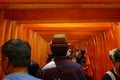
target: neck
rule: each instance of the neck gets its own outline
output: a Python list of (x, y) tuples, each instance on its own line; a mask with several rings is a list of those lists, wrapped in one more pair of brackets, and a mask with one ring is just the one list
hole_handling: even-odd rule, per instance
[(11, 72), (12, 73), (17, 73), (28, 74), (28, 70), (27, 67), (17, 67), (16, 69), (16, 67), (12, 69)]
[(116, 75), (120, 77), (120, 73), (117, 69), (116, 71), (116, 68), (113, 69)]

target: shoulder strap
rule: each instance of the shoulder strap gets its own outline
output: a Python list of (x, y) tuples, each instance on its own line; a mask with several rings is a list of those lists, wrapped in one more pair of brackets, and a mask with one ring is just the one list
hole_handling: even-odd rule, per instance
[(107, 71), (106, 73), (110, 76), (112, 80), (116, 80), (115, 76), (114, 75), (111, 71)]
[(43, 71), (50, 68), (55, 68), (56, 66), (55, 61), (53, 60), (51, 61), (42, 68), (42, 72)]
[(43, 80), (44, 80), (45, 74), (45, 72), (43, 72), (47, 69), (54, 68), (56, 67), (55, 61), (53, 60), (51, 61), (42, 68), (43, 75), (41, 76), (43, 76)]

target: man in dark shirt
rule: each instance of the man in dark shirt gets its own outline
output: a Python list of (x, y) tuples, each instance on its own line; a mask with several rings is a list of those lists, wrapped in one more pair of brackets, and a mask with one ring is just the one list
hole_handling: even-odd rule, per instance
[(58, 34), (54, 35), (54, 36), (50, 44), (51, 50), (54, 57), (54, 60), (53, 60), (47, 64), (42, 68), (42, 73), (38, 73), (40, 74), (39, 76), (45, 80), (86, 80), (85, 77), (84, 71), (83, 70), (80, 64), (73, 62), (66, 57), (66, 52), (67, 54), (69, 44), (68, 43), (66, 36), (63, 34)]
[(112, 49), (114, 50), (110, 51), (110, 57), (113, 63), (114, 67), (114, 68), (106, 72), (103, 77), (102, 80), (120, 80), (120, 49)]

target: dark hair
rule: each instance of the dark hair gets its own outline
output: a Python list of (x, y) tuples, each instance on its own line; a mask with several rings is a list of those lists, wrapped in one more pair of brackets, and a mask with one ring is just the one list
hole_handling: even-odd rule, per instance
[(52, 52), (50, 52), (49, 54), (48, 52), (48, 57), (46, 63), (50, 62), (54, 57)]
[(81, 49), (81, 53), (83, 56), (86, 52), (85, 49)]
[(73, 50), (69, 51), (69, 53), (71, 54), (67, 55), (68, 60), (69, 58), (71, 61), (74, 56), (74, 54)]
[(52, 51), (54, 57), (66, 56), (67, 50), (68, 50), (68, 46), (64, 47), (51, 47), (51, 51)]
[(120, 49), (112, 49), (114, 50), (110, 51), (110, 58), (113, 62), (118, 61), (120, 61)]
[(81, 65), (86, 64), (86, 57), (82, 56), (77, 56), (76, 58), (76, 62), (80, 64)]
[(114, 55), (115, 59), (115, 61), (120, 61), (120, 50), (117, 50)]
[(35, 61), (31, 61), (30, 65), (28, 67), (28, 73), (31, 75), (36, 77), (36, 75), (39, 69), (39, 64)]
[(30, 63), (31, 52), (31, 48), (29, 44), (27, 44), (29, 43), (25, 41), (20, 39), (12, 39), (3, 44), (2, 49), (1, 47), (2, 56), (3, 60), (5, 57), (8, 57), (9, 61), (9, 65), (10, 64), (14, 67), (19, 67), (28, 66)]

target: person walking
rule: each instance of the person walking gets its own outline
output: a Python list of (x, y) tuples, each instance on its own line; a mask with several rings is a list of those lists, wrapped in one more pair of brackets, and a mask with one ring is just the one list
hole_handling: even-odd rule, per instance
[(1, 53), (2, 63), (1, 61), (2, 68), (6, 76), (5, 77), (3, 80), (42, 80), (38, 78), (35, 78), (35, 77), (28, 74), (28, 67), (30, 64), (31, 52), (31, 48), (29, 44), (27, 44), (29, 43), (25, 41), (20, 39), (13, 39), (9, 40), (2, 45), (1, 49)]
[(42, 68), (42, 72), (38, 74), (41, 75), (38, 77), (42, 77), (45, 80), (86, 80), (83, 68), (82, 69), (81, 65), (75, 62), (73, 62), (69, 59), (68, 59), (66, 55), (68, 50), (69, 44), (67, 38), (65, 34), (55, 34), (53, 37), (53, 38), (50, 43), (50, 48), (52, 52), (52, 54), (54, 57), (54, 59), (44, 66)]
[(114, 48), (116, 49), (111, 50), (109, 54), (110, 56), (110, 58), (114, 66), (112, 69), (107, 71), (104, 75), (102, 79), (103, 80), (120, 80), (120, 49)]

